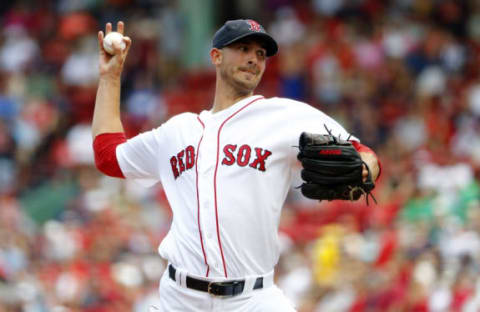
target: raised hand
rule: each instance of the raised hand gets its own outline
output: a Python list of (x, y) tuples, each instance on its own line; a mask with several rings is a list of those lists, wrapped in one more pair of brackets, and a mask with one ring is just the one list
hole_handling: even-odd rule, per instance
[[(103, 40), (106, 35), (112, 31), (112, 24), (107, 22), (105, 29), (105, 36), (103, 31), (98, 31), (99, 55), (99, 69), (100, 77), (104, 77), (119, 78), (122, 72), (124, 63), (130, 47), (132, 42), (130, 38), (126, 36), (123, 37), (123, 40), (127, 46), (122, 50), (118, 44), (113, 44), (114, 50), (113, 56), (106, 52), (103, 46)], [(121, 20), (117, 24), (117, 32), (124, 34), (124, 24)]]

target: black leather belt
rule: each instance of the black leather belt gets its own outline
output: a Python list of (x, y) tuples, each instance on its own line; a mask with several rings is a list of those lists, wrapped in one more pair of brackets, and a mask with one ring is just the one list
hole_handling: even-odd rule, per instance
[[(243, 280), (238, 280), (218, 282), (210, 282), (203, 280), (198, 279), (187, 276), (186, 279), (186, 287), (196, 290), (206, 292), (212, 295), (217, 296), (235, 296), (240, 294), (244, 291), (245, 281)], [(174, 281), (176, 281), (176, 269), (170, 264), (168, 267), (169, 273), (169, 277)], [(253, 289), (259, 289), (263, 288), (263, 277), (258, 277), (255, 282)]]

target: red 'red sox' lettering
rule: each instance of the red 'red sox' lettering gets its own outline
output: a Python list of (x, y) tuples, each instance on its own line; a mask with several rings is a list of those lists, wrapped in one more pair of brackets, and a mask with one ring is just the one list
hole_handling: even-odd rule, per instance
[[(189, 169), (193, 168), (195, 161), (195, 152), (194, 147), (190, 145), (183, 150), (179, 152), (176, 156), (172, 156), (170, 159), (170, 162), (173, 174), (175, 179), (176, 179), (185, 171)], [(185, 163), (184, 160), (184, 156), (185, 158)]]
[(185, 166), (183, 162), (183, 157), (185, 153), (185, 150), (183, 150), (177, 154), (177, 158), (179, 166), (180, 172), (180, 174), (184, 172), (185, 170)]
[(248, 144), (241, 145), (236, 154), (237, 145), (228, 144), (224, 146), (223, 151), (225, 156), (222, 161), (222, 165), (232, 165), (236, 162), (238, 166), (243, 167), (248, 166), (263, 172), (266, 171), (265, 161), (272, 153), (271, 151), (264, 149), (258, 147), (254, 148), (255, 152), (255, 158), (250, 162), (252, 154), (252, 149)]
[[(263, 172), (266, 171), (266, 159), (273, 153), (270, 151), (262, 148), (256, 147), (252, 149), (249, 145), (245, 144), (241, 145), (237, 151), (237, 145), (227, 144), (223, 148), (224, 157), (220, 164), (230, 166), (236, 163), (240, 167), (246, 167), (247, 165), (252, 168)], [(171, 167), (174, 178), (176, 179), (184, 172), (194, 167), (195, 165), (195, 151), (194, 147), (190, 145), (170, 158)], [(253, 159), (253, 151), (255, 154)]]
[(173, 174), (175, 179), (178, 178), (179, 174), (179, 172), (177, 166), (177, 159), (174, 155), (173, 157), (171, 157), (170, 161), (172, 169)]
[(186, 168), (187, 170), (192, 168), (194, 166), (195, 160), (195, 154), (194, 147), (190, 145), (185, 149), (186, 153)]
[(237, 159), (237, 164), (242, 167), (246, 166), (248, 163), (250, 159), (251, 150), (250, 146), (246, 145), (242, 145), (239, 150), (238, 152)]
[(227, 144), (223, 149), (224, 155), (225, 153), (225, 157), (222, 161), (222, 164), (226, 165), (230, 165), (229, 166), (235, 163), (235, 157), (233, 154), (237, 147), (237, 145)]
[[(265, 165), (265, 161), (272, 153), (271, 151), (262, 149), (257, 147), (258, 148), (255, 148), (256, 155), (256, 159), (249, 165), (250, 167), (255, 168), (263, 172), (264, 171), (266, 170)], [(258, 169), (257, 167), (258, 165)]]

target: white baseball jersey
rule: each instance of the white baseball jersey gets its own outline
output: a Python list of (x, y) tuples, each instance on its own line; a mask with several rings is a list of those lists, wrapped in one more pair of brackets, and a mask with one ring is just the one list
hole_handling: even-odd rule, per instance
[(334, 134), (346, 139), (349, 135), (341, 125), (320, 111), (304, 103), (282, 98), (266, 98), (256, 95), (237, 102), (232, 106), (219, 112), (204, 111), (199, 114), (185, 113), (173, 117), (158, 128), (141, 134), (118, 146), (116, 152), (120, 167), (125, 177), (143, 180), (149, 183), (161, 182), (173, 212), (173, 221), (169, 232), (158, 248), (160, 255), (176, 267), (184, 270), (193, 276), (208, 277), (214, 279), (228, 279), (265, 274), (272, 271), (278, 260), (279, 252), (277, 237), (281, 210), (290, 187), (298, 149), (298, 140), (302, 131), (327, 134), (325, 126)]

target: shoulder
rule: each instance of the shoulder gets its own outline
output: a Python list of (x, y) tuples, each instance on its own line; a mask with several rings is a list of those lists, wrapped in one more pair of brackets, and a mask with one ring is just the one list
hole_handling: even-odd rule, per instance
[(189, 124), (193, 122), (197, 122), (197, 119), (198, 115), (194, 113), (189, 112), (186, 112), (173, 116), (161, 125), (159, 128), (163, 128), (176, 127), (186, 124)]
[(287, 98), (277, 97), (273, 97), (271, 98), (264, 98), (261, 102), (267, 106), (267, 105), (273, 109), (277, 108), (283, 111), (288, 114), (300, 114), (305, 113), (310, 114), (310, 113), (323, 115), (324, 113), (309, 104), (300, 101)]
[(185, 113), (181, 113), (172, 117), (165, 122), (165, 124), (174, 124), (178, 123), (189, 122), (197, 120), (198, 115), (194, 113), (190, 112), (183, 112)]
[(272, 98), (264, 99), (265, 107), (271, 106), (277, 108), (279, 113), (284, 120), (288, 119), (290, 128), (296, 133), (296, 135), (303, 131), (316, 133), (327, 134), (327, 129), (329, 129), (335, 136), (348, 137), (349, 135), (343, 126), (338, 122), (320, 110), (306, 103), (299, 101), (286, 98), (274, 97)]
[(274, 105), (282, 106), (288, 108), (292, 107), (293, 108), (304, 108), (318, 110), (309, 104), (300, 101), (287, 98), (279, 97), (272, 97), (270, 98), (265, 98), (264, 97), (263, 102)]
[(287, 98), (279, 97), (272, 97), (270, 98), (263, 98), (263, 102), (276, 105), (308, 105), (308, 104), (295, 100)]
[(171, 117), (160, 125), (151, 129), (150, 131), (147, 131), (141, 134), (146, 134), (148, 133), (153, 134), (156, 138), (162, 137), (169, 134), (173, 132), (177, 132), (181, 129), (191, 129), (193, 124), (197, 122), (197, 114), (189, 112), (185, 112)]

